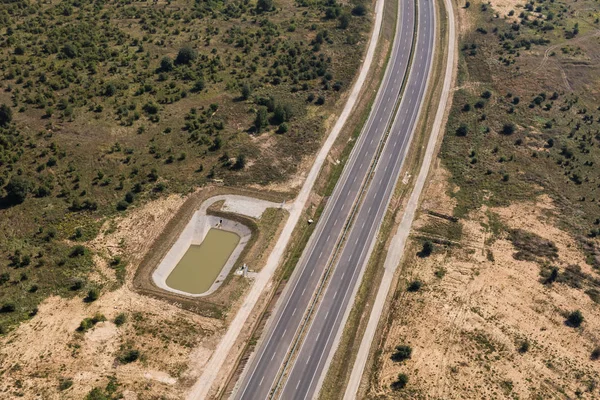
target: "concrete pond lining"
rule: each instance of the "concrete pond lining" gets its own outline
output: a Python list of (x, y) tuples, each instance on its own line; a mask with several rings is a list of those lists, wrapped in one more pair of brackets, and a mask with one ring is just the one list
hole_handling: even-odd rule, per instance
[[(203, 206), (200, 210), (196, 211), (174, 244), (157, 267), (152, 276), (155, 283), (159, 288), (175, 293), (191, 297), (200, 297), (209, 295), (218, 289), (230, 272), (241, 253), (251, 237), (251, 230), (246, 226), (238, 222), (224, 218), (205, 214), (205, 209)], [(235, 233), (241, 238), (215, 280), (207, 291), (197, 294), (190, 293), (170, 287), (167, 283), (168, 278), (188, 250), (193, 245), (200, 245), (204, 240), (210, 229), (219, 229)]]

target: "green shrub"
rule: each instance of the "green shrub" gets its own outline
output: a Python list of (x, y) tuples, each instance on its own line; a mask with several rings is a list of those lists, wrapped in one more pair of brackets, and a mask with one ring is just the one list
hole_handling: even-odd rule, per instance
[(398, 390), (404, 389), (408, 383), (409, 379), (407, 375), (403, 373), (399, 374), (396, 380), (391, 385), (392, 389), (397, 391)]
[(86, 250), (85, 246), (81, 245), (76, 245), (74, 246), (73, 246), (68, 256), (72, 258), (82, 256), (85, 254)]
[(362, 4), (357, 4), (352, 10), (352, 14), (356, 16), (362, 16), (366, 15), (367, 11), (367, 8)]
[(190, 64), (190, 63), (196, 59), (197, 55), (196, 51), (190, 47), (184, 47), (179, 50), (179, 51), (176, 58), (175, 63), (179, 65), (185, 64), (186, 65)]
[(407, 345), (397, 345), (394, 352), (391, 356), (391, 359), (396, 362), (401, 362), (411, 358), (412, 353), (412, 349), (411, 346)]
[(88, 303), (96, 301), (99, 297), (100, 293), (99, 289), (95, 288), (90, 288), (87, 294), (87, 295), (84, 299), (84, 301)]
[(575, 328), (579, 327), (583, 322), (584, 318), (582, 314), (579, 310), (577, 310), (568, 314), (566, 321), (565, 320), (566, 325)]
[(418, 280), (414, 280), (408, 285), (407, 290), (407, 291), (411, 292), (415, 292), (419, 291), (422, 286), (422, 282)]
[(116, 326), (120, 326), (126, 323), (127, 319), (127, 315), (124, 313), (120, 313), (115, 317), (114, 322)]
[(61, 378), (59, 381), (58, 389), (61, 391), (63, 391), (69, 389), (73, 384), (73, 380), (69, 378)]
[(134, 362), (138, 360), (140, 356), (140, 352), (138, 350), (132, 349), (128, 349), (120, 354), (118, 358), (119, 362), (123, 363), (121, 364), (126, 364)]
[(417, 254), (418, 257), (424, 258), (429, 257), (432, 253), (434, 249), (434, 246), (432, 242), (428, 240), (426, 240), (423, 244), (422, 248)]
[(9, 205), (16, 205), (22, 203), (26, 198), (32, 187), (31, 183), (25, 178), (21, 176), (17, 175), (13, 175), (6, 186), (5, 190), (7, 194), (5, 199)]
[(16, 306), (15, 304), (11, 302), (6, 302), (8, 303), (4, 303), (0, 308), (0, 313), (11, 313), (15, 311), (16, 310)]
[(5, 126), (12, 122), (12, 110), (8, 105), (4, 104), (0, 105), (0, 126)]
[(528, 352), (529, 348), (530, 348), (530, 344), (528, 340), (523, 340), (520, 345), (519, 348), (519, 353), (523, 353), (521, 354)]

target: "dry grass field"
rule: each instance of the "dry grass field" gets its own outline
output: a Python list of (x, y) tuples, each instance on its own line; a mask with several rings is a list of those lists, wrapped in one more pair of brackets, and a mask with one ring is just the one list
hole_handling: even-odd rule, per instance
[(440, 154), (430, 177), (399, 274), (399, 280), (381, 336), (367, 391), (367, 398), (446, 399), (594, 399), (600, 397), (600, 336), (600, 279), (598, 214), (600, 195), (595, 164), (600, 161), (600, 74), (598, 59), (600, 52), (600, 9), (596, 1), (472, 1), (456, 5), (460, 35), (458, 81)]

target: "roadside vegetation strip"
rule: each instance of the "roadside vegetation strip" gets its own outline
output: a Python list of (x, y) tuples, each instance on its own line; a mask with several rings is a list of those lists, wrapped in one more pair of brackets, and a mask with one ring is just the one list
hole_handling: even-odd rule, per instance
[(378, 0), (375, 9), (375, 23), (371, 35), (366, 55), (358, 77), (352, 88), (346, 104), (341, 114), (318, 154), (302, 188), (290, 210), (290, 216), (274, 248), (269, 257), (265, 266), (258, 275), (251, 289), (243, 303), (204, 369), (203, 374), (189, 392), (187, 399), (203, 399), (207, 397), (220, 370), (225, 360), (229, 355), (240, 331), (246, 322), (255, 305), (258, 301), (278, 266), (296, 225), (301, 216), (310, 193), (329, 152), (355, 105), (371, 66), (378, 39), (382, 21), (383, 0)]
[[(384, 134), (379, 143), (374, 157), (369, 168), (369, 171), (362, 185), (357, 199), (353, 205), (351, 213), (346, 222), (343, 230), (318, 285), (318, 287), (311, 300), (310, 305), (305, 313), (304, 319), (299, 328), (285, 362), (279, 373), (276, 385), (272, 390), (271, 396), (276, 395), (282, 382), (286, 375), (287, 369), (292, 363), (297, 347), (302, 343), (306, 329), (309, 327), (312, 321), (313, 312), (321, 299), (321, 295), (326, 288), (329, 280), (330, 275), (338, 261), (338, 257), (345, 244), (346, 235), (352, 227), (356, 214), (360, 208), (377, 166), (381, 154), (389, 136), (389, 132), (394, 122), (394, 117), (390, 117), (386, 126)], [(395, 116), (402, 99), (408, 76), (411, 66), (417, 34), (416, 17), (414, 26), (410, 54), (406, 70), (403, 77), (401, 88), (395, 101), (392, 113), (390, 115)], [(402, 7), (398, 7), (396, 33), (398, 30), (398, 25), (400, 20), (399, 15)], [(415, 6), (415, 18), (418, 10)]]
[(442, 125), (446, 112), (446, 107), (452, 84), (455, 58), (456, 38), (453, 7), (451, 0), (444, 0), (448, 24), (448, 41), (446, 67), (441, 100), (440, 100), (429, 140), (420, 171), (397, 232), (392, 241), (384, 265), (384, 274), (361, 344), (346, 391), (344, 399), (352, 399), (356, 397), (371, 347), (390, 288), (393, 282), (396, 269), (402, 256), (419, 201), (440, 136), (440, 132), (444, 130)]
[[(407, 201), (413, 186), (415, 178), (421, 165), (422, 154), (425, 150), (425, 146), (431, 127), (435, 111), (431, 100), (438, 98), (441, 93), (441, 77), (443, 73), (440, 58), (444, 60), (445, 52), (436, 52), (433, 64), (434, 68), (431, 79), (433, 83), (432, 90), (428, 90), (424, 103), (427, 107), (422, 111), (426, 111), (419, 119), (413, 142), (407, 152), (405, 161), (399, 176), (403, 176), (402, 183), (397, 184), (377, 237), (373, 250), (357, 289), (354, 301), (341, 335), (339, 344), (333, 356), (318, 398), (324, 400), (338, 399), (342, 397), (360, 344), (360, 339), (368, 319), (363, 317), (369, 313), (383, 275), (383, 270), (382, 266), (387, 252), (394, 228), (397, 224), (396, 219), (400, 213), (402, 205)], [(445, 24), (443, 19), (437, 28), (441, 31), (445, 31)]]
[[(330, 195), (331, 195), (361, 132), (372, 110), (378, 91), (370, 88), (382, 81), (390, 57), (396, 19), (394, 16), (389, 22), (387, 8), (396, 3), (387, 1), (385, 7), (380, 38), (377, 45), (377, 54), (386, 54), (370, 73), (357, 108), (344, 128), (345, 134), (340, 135), (335, 146), (341, 148), (340, 163), (330, 163), (332, 168), (328, 171), (323, 168), (315, 185), (314, 190), (316, 194), (323, 196), (309, 217), (315, 220), (319, 220)], [(301, 224), (296, 227), (291, 241), (293, 245), (286, 253), (282, 267), (276, 271), (277, 278), (273, 278), (278, 282), (272, 291), (265, 307), (253, 328), (250, 338), (246, 343), (236, 362), (237, 370), (232, 371), (228, 384), (222, 388), (217, 398), (222, 399), (231, 394), (236, 379), (253, 351), (265, 327), (265, 320), (270, 316), (270, 312), (276, 305), (286, 284), (294, 270), (317, 224)]]

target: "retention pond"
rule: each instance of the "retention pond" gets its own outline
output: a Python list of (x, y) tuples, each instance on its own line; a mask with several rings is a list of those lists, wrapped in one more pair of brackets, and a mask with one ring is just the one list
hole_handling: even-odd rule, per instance
[(170, 287), (177, 290), (192, 294), (201, 294), (207, 292), (215, 281), (240, 241), (240, 236), (233, 232), (221, 229), (211, 228), (207, 233), (200, 245), (191, 244), (188, 249), (172, 271), (166, 280), (166, 284)]

